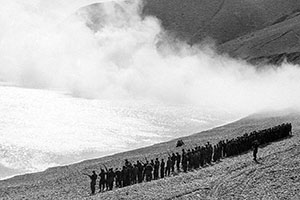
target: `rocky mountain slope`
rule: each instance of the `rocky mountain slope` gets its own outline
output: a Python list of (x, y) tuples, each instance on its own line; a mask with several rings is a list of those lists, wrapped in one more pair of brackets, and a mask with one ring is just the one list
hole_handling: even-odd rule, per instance
[[(300, 1), (296, 0), (195, 0), (143, 0), (143, 6), (141, 11), (141, 15), (146, 16), (153, 16), (159, 19), (164, 29), (171, 35), (192, 45), (200, 43), (206, 40), (214, 41), (217, 51), (221, 54), (226, 54), (232, 57), (249, 61), (250, 63), (258, 65), (269, 64), (274, 64), (278, 65), (286, 60), (291, 63), (300, 64), (299, 38), (300, 34), (300, 23), (299, 19), (300, 9)], [(93, 4), (86, 7), (94, 15), (88, 26), (92, 29), (98, 30), (101, 25), (103, 15), (100, 4)], [(116, 4), (121, 10), (123, 9)]]
[(271, 25), (285, 16), (294, 12), (300, 8), (300, 2), (296, 0), (278, 0), (274, 1), (270, 0), (206, 0), (188, 0), (184, 1), (180, 0), (152, 0), (148, 1), (145, 1), (144, 13), (158, 17), (162, 22), (163, 26), (168, 30), (177, 32), (181, 36), (188, 38), (194, 42), (196, 42), (202, 39), (206, 36), (214, 38), (219, 43), (223, 43), (248, 33), (262, 29)]
[(160, 19), (164, 28), (178, 37), (187, 41), (191, 44), (196, 44), (206, 38), (214, 38), (220, 53), (228, 54), (233, 57), (245, 59), (255, 64), (262, 64), (266, 63), (279, 64), (285, 59), (290, 62), (295, 63), (299, 63), (299, 38), (300, 32), (299, 28), (300, 24), (299, 18), (300, 2), (296, 0), (204, 0), (188, 0), (184, 1), (178, 0), (145, 0), (144, 15), (153, 15)]
[(271, 199), (278, 199), (282, 198), (293, 199), (299, 199), (299, 193), (300, 187), (299, 182), (300, 178), (299, 174), (300, 150), (300, 113), (288, 112), (286, 113), (266, 114), (254, 115), (230, 124), (182, 138), (186, 144), (183, 148), (188, 148), (197, 144), (202, 144), (208, 141), (215, 143), (221, 139), (232, 138), (250, 131), (267, 128), (286, 122), (291, 122), (293, 126), (293, 137), (287, 139), (272, 143), (259, 150), (260, 164), (256, 164), (252, 161), (251, 152), (235, 157), (225, 159), (218, 163), (187, 174), (181, 173), (181, 174), (148, 183), (144, 183), (100, 194), (90, 197), (89, 194), (89, 179), (81, 174), (83, 172), (90, 172), (93, 170), (99, 170), (104, 164), (109, 167), (119, 167), (124, 163), (124, 159), (127, 158), (132, 161), (139, 159), (161, 157), (167, 157), (167, 152), (174, 151), (181, 151), (181, 148), (175, 148), (176, 140), (171, 141), (132, 151), (92, 160), (88, 160), (77, 164), (66, 166), (51, 168), (43, 172), (19, 176), (0, 182), (0, 199), (119, 199), (206, 199), (210, 198), (217, 199), (233, 199), (231, 198), (256, 199), (262, 198)]
[(247, 60), (255, 64), (259, 64), (261, 65), (270, 63), (271, 64), (279, 64), (286, 60), (286, 61), (299, 64), (300, 62), (300, 48), (299, 44), (300, 38), (300, 12), (298, 11), (290, 15), (285, 16), (281, 19), (272, 25), (260, 30), (248, 34), (227, 42), (219, 46), (219, 50), (222, 52), (225, 52), (232, 56)]

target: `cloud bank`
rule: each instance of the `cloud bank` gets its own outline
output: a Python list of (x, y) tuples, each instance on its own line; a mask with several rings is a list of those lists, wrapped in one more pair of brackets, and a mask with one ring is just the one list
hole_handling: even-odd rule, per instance
[[(64, 90), (76, 97), (108, 99), (153, 99), (165, 102), (172, 102), (220, 108), (243, 113), (249, 113), (265, 109), (278, 109), (300, 106), (300, 70), (298, 66), (284, 64), (277, 68), (268, 65), (258, 70), (254, 67), (242, 61), (234, 60), (224, 56), (216, 55), (213, 50), (213, 46), (206, 43), (191, 47), (183, 42), (177, 41), (165, 32), (156, 18), (152, 17), (141, 17), (140, 13), (142, 5), (136, 1), (128, 1), (95, 5), (82, 9), (71, 15), (65, 15), (68, 6), (57, 1), (43, 0), (31, 0), (26, 2), (19, 0), (12, 0), (1, 4), (0, 11), (0, 80), (7, 82), (11, 82), (23, 87), (53, 89)], [(70, 4), (72, 8), (77, 6)]]

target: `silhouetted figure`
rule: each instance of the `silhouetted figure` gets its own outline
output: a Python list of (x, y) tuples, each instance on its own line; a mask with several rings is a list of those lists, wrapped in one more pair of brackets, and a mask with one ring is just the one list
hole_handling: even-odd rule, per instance
[[(188, 149), (186, 153), (184, 149), (182, 149), (182, 154), (176, 153), (169, 154), (166, 164), (162, 158), (160, 163), (157, 158), (149, 163), (145, 156), (146, 162), (138, 161), (134, 166), (125, 158), (125, 165), (121, 171), (116, 168), (115, 173), (112, 168), (108, 170), (104, 164), (105, 170), (101, 168), (101, 172), (99, 175), (100, 180), (99, 183), (100, 192), (104, 191), (105, 186), (109, 190), (113, 190), (114, 181), (116, 181), (116, 187), (122, 187), (137, 183), (137, 182), (142, 183), (145, 175), (147, 181), (151, 181), (153, 178), (158, 180), (160, 171), (160, 177), (170, 176), (171, 171), (174, 172), (175, 164), (179, 173), (180, 169), (180, 164), (181, 164), (183, 171), (193, 170), (211, 163), (212, 161), (216, 162), (224, 157), (235, 156), (253, 149), (253, 160), (258, 163), (257, 158), (258, 149), (259, 145), (265, 144), (291, 136), (292, 126), (290, 123), (286, 123), (267, 129), (251, 132), (235, 138), (223, 140), (213, 145), (208, 142), (203, 146), (197, 146), (194, 148)], [(92, 196), (95, 192), (95, 188), (97, 176), (94, 170), (92, 175), (86, 174), (85, 175), (89, 176), (91, 180), (91, 186)]]
[(110, 168), (107, 174), (107, 180), (108, 190), (112, 190), (113, 188), (114, 179), (115, 177), (115, 173), (113, 172), (113, 168)]
[(123, 184), (124, 188), (125, 186), (129, 186), (130, 184), (130, 178), (129, 165), (128, 167), (124, 166), (123, 167), (123, 171), (122, 169), (123, 173)]
[(217, 145), (214, 145), (213, 148), (213, 153), (214, 151), (213, 158), (213, 162), (216, 162), (218, 159), (217, 155), (218, 157), (217, 150), (218, 152), (217, 147)]
[(181, 156), (177, 151), (176, 156), (176, 164), (177, 170), (179, 173), (180, 169)]
[(101, 171), (99, 175), (100, 179), (99, 184), (99, 192), (103, 192), (105, 188), (106, 182), (106, 173), (103, 168), (102, 170), (101, 168)]
[(182, 151), (182, 167), (184, 172), (187, 172), (188, 164), (187, 154), (186, 153), (184, 149)]
[(258, 162), (257, 159), (258, 148), (259, 144), (257, 140), (253, 142), (253, 160), (256, 162)]
[(202, 167), (203, 167), (205, 163), (205, 147), (201, 146), (199, 148), (200, 165)]
[(169, 156), (167, 161), (165, 173), (166, 176), (170, 176), (170, 173), (172, 165), (172, 161), (170, 157)]
[(127, 160), (129, 159), (125, 159), (125, 167), (129, 167), (131, 163)]
[(122, 175), (121, 171), (117, 168), (115, 170), (116, 183), (116, 187), (121, 188), (122, 186)]
[(199, 147), (196, 147), (195, 150), (194, 160), (195, 159), (194, 161), (195, 169), (198, 169), (200, 165), (200, 154)]
[(192, 148), (191, 155), (191, 163), (192, 169), (196, 169), (197, 168), (196, 165), (197, 161), (196, 156), (196, 148), (194, 148), (193, 150)]
[(133, 172), (132, 175), (132, 182), (131, 180), (132, 184), (136, 184), (138, 182), (137, 178), (138, 180), (138, 172), (139, 170), (137, 164), (134, 164), (132, 171)]
[(146, 180), (147, 182), (152, 180), (152, 174), (153, 168), (151, 164), (149, 163), (148, 163), (145, 168), (145, 172)]
[(95, 189), (97, 177), (97, 175), (95, 171), (91, 172), (94, 174), (91, 175), (87, 174), (83, 174), (88, 176), (89, 176), (89, 177), (91, 180), (90, 186), (91, 190), (91, 194), (94, 195), (95, 193)]
[(160, 163), (157, 157), (154, 164), (154, 180), (157, 180), (159, 177), (159, 169)]
[(128, 167), (129, 177), (129, 184), (132, 185), (134, 181), (134, 168), (131, 163), (130, 163)]
[(180, 147), (184, 145), (184, 142), (182, 140), (178, 140), (176, 144), (176, 147)]
[(137, 161), (138, 173), (138, 183), (141, 183), (143, 180), (143, 172), (144, 168), (140, 161)]
[(165, 163), (163, 158), (161, 161), (160, 168), (161, 179), (162, 178), (164, 178), (165, 172)]
[(187, 159), (187, 164), (189, 172), (192, 168), (192, 156), (191, 155), (192, 153), (189, 148), (187, 151), (186, 157)]
[(208, 141), (206, 147), (207, 145), (207, 163), (210, 164), (211, 164), (213, 152), (213, 147), (212, 146)]
[(173, 152), (171, 158), (172, 163), (171, 168), (172, 173), (174, 173), (176, 160), (176, 156)]
[(154, 164), (155, 166), (154, 162), (154, 161), (155, 160), (151, 159), (151, 163), (150, 163), (153, 168), (154, 168)]

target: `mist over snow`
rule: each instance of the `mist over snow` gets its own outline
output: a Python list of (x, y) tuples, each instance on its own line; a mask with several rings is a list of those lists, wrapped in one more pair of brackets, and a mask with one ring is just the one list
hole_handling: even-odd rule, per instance
[[(185, 130), (184, 134), (192, 133), (201, 127), (206, 128), (231, 120), (235, 117), (266, 109), (299, 108), (300, 104), (300, 67), (284, 63), (281, 67), (266, 66), (258, 69), (244, 62), (218, 55), (214, 51), (214, 46), (212, 41), (193, 46), (177, 40), (164, 31), (158, 20), (153, 17), (140, 17), (142, 5), (140, 1), (123, 1), (111, 2), (107, 1), (61, 0), (0, 0), (0, 80), (20, 87), (0, 87), (1, 110), (0, 151), (2, 158), (0, 166), (11, 167), (21, 164), (27, 171), (38, 170), (58, 164), (62, 153), (71, 153), (76, 150), (85, 152), (87, 145), (93, 151), (101, 151), (105, 154), (125, 150), (134, 143), (140, 140), (145, 145), (171, 138), (168, 134), (177, 133), (171, 137), (178, 136)], [(75, 98), (43, 90), (32, 90), (27, 88), (61, 91)], [(209, 119), (216, 121), (204, 126), (201, 122)], [(219, 113), (231, 113), (230, 117), (220, 117)], [(202, 113), (199, 108), (205, 108), (205, 118), (201, 118)], [(74, 161), (64, 154), (65, 162)], [(106, 2), (89, 6), (84, 6), (96, 2)], [(83, 153), (79, 157), (83, 159), (87, 156)], [(175, 107), (165, 105), (181, 105)], [(114, 147), (109, 152), (105, 150)], [(165, 131), (168, 135), (162, 136)], [(101, 141), (105, 142), (100, 146)]]
[(21, 173), (41, 171), (49, 167), (68, 164), (84, 160), (103, 156), (147, 146), (211, 128), (234, 120), (239, 116), (223, 111), (189, 105), (163, 103), (158, 101), (134, 100), (113, 100), (74, 98), (63, 93), (53, 91), (5, 86), (0, 86), (0, 179)]
[(258, 71), (253, 67), (243, 62), (216, 55), (210, 45), (201, 45), (193, 47), (170, 38), (161, 27), (159, 21), (152, 17), (141, 18), (140, 13), (142, 5), (137, 1), (130, 1), (114, 3), (106, 3), (96, 9), (89, 7), (82, 9), (68, 16), (62, 16), (61, 6), (68, 10), (68, 6), (48, 1), (22, 1), (14, 0), (2, 4), (0, 24), (2, 28), (0, 34), (0, 76), (2, 80), (12, 82), (24, 87), (43, 88), (55, 88), (69, 91), (73, 96), (88, 98), (111, 98), (115, 99), (132, 98), (152, 98), (169, 101), (198, 104), (249, 113), (260, 109), (298, 106), (300, 93), (298, 93), (300, 85), (300, 71), (297, 66), (285, 64), (277, 69), (271, 66)]

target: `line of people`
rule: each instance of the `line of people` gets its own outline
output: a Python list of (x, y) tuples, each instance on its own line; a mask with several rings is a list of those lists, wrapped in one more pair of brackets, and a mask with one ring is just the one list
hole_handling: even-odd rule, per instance
[[(176, 171), (178, 173), (182, 171), (187, 172), (211, 164), (211, 162), (216, 162), (225, 157), (235, 156), (248, 151), (254, 148), (254, 159), (256, 162), (257, 149), (259, 145), (261, 145), (284, 138), (290, 135), (292, 130), (292, 124), (287, 123), (267, 129), (244, 134), (245, 135), (229, 140), (223, 140), (212, 146), (208, 141), (205, 145), (192, 148), (187, 150), (183, 149), (181, 153), (168, 153), (168, 157), (166, 161), (162, 158), (159, 162), (158, 158), (149, 162), (146, 157), (144, 162), (138, 159), (134, 165), (126, 159), (122, 169), (116, 168), (114, 171), (112, 167), (108, 169), (104, 164), (104, 170), (102, 167), (99, 177), (99, 192), (102, 192), (112, 190), (114, 186), (118, 188), (124, 187), (146, 181), (148, 182), (169, 176)], [(91, 180), (91, 188), (92, 194), (95, 194), (96, 184), (98, 176), (94, 170), (92, 175), (86, 174), (85, 175), (89, 176)]]

